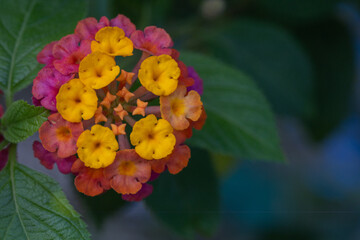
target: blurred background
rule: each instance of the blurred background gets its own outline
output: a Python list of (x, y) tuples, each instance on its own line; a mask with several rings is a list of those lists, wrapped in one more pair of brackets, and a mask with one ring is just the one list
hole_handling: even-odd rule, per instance
[[(251, 77), (266, 96), (275, 113), (282, 146), (287, 159), (286, 163), (255, 161), (214, 153), (198, 155), (212, 160), (217, 180), (220, 207), (207, 214), (219, 216), (219, 224), (211, 225), (212, 231), (196, 234), (196, 239), (292, 240), (317, 239), (323, 240), (360, 239), (360, 37), (360, 1), (322, 0), (151, 0), (144, 1), (99, 0), (89, 0), (88, 16), (113, 18), (119, 13), (126, 15), (141, 29), (150, 24), (165, 28), (175, 41), (175, 49), (199, 52), (215, 58), (241, 71)], [(32, 155), (32, 143), (38, 136), (33, 136), (21, 145), (20, 161), (55, 178), (59, 181), (71, 203), (84, 216), (94, 239), (184, 239), (186, 235), (174, 232), (154, 216), (144, 203), (124, 203), (117, 195), (110, 192), (94, 199), (85, 198), (75, 191), (72, 182), (72, 177), (63, 175), (56, 170), (50, 171), (42, 167)], [(31, 87), (20, 92), (17, 97), (30, 99)]]

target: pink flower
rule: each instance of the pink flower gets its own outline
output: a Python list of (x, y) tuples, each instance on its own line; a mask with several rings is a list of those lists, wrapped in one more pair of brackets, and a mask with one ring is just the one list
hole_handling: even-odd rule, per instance
[[(56, 96), (58, 92), (60, 87), (65, 83), (72, 79), (73, 75), (63, 75), (54, 68), (49, 66), (47, 66), (40, 70), (37, 76), (33, 82), (32, 93), (35, 99), (39, 101), (42, 106), (52, 111), (57, 111), (56, 106)], [(38, 103), (35, 100), (34, 103)]]
[(34, 106), (42, 106), (41, 103), (41, 101), (37, 99), (33, 96), (32, 97), (32, 102)]
[(62, 38), (59, 42), (54, 45), (53, 50), (53, 54), (55, 58), (53, 62), (54, 66), (58, 71), (64, 75), (66, 75), (78, 72), (79, 64), (82, 59), (91, 52), (91, 40), (82, 40), (78, 36), (74, 34), (70, 34)]
[(97, 19), (93, 18), (94, 17), (89, 17), (78, 22), (78, 23), (75, 29), (75, 35), (76, 35), (82, 40), (94, 40), (95, 35), (99, 29), (104, 28), (102, 27), (108, 26), (109, 22), (107, 18), (106, 17), (102, 17), (99, 23), (98, 23)]
[(47, 121), (43, 123), (39, 130), (39, 136), (42, 142), (45, 149), (51, 152), (56, 152), (58, 157), (63, 158), (76, 154), (77, 150), (76, 144), (77, 140), (83, 131), (84, 131), (82, 123), (72, 123), (67, 121), (63, 119), (59, 113), (56, 113), (49, 116)]
[(130, 19), (125, 16), (121, 14), (118, 14), (115, 18), (111, 19), (110, 24), (110, 26), (114, 27), (118, 27), (122, 29), (125, 33), (126, 37), (130, 37), (131, 34), (136, 30), (136, 26), (130, 21)]
[(122, 199), (126, 201), (140, 201), (145, 198), (149, 196), (153, 191), (153, 186), (147, 183), (143, 184), (140, 190), (135, 194), (124, 194), (122, 195)]
[(155, 27), (156, 26), (149, 26), (144, 29), (144, 31), (136, 30), (138, 31), (133, 32), (131, 36), (131, 40), (132, 40), (135, 48), (149, 53), (155, 55), (160, 55), (165, 54), (170, 55), (172, 52), (173, 42), (171, 38), (167, 32), (164, 29)]
[(38, 53), (37, 57), (37, 61), (42, 64), (51, 65), (53, 62), (54, 61), (53, 50), (54, 45), (57, 44), (58, 41), (54, 41), (48, 44)]
[[(0, 151), (0, 171), (6, 166), (8, 159), (8, 148), (6, 148)], [(4, 142), (4, 139), (2, 135), (0, 135), (0, 144), (3, 140)]]
[(105, 16), (101, 17), (100, 21), (99, 22), (94, 18), (90, 17), (80, 21), (79, 22), (76, 27), (75, 31), (75, 35), (77, 35), (82, 40), (94, 40), (96, 35), (97, 31), (104, 27), (109, 26), (122, 28), (125, 33), (125, 34), (128, 38), (136, 29), (135, 25), (130, 21), (130, 19), (123, 15), (119, 14), (115, 18), (111, 19), (111, 21), (106, 17)]
[(47, 151), (39, 141), (34, 141), (33, 146), (34, 156), (39, 159), (41, 164), (46, 168), (49, 169), (53, 169), (54, 164), (56, 163), (60, 172), (64, 174), (67, 174), (71, 172), (71, 168), (76, 159), (76, 157), (75, 156), (71, 156), (67, 158), (60, 158), (54, 153)]

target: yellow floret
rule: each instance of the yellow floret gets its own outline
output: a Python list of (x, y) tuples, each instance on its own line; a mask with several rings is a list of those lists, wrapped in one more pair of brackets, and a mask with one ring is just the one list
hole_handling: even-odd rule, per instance
[(113, 163), (118, 149), (118, 143), (113, 132), (109, 128), (98, 125), (94, 125), (91, 129), (91, 131), (89, 130), (84, 131), (79, 137), (77, 141), (77, 146), (78, 148), (77, 153), (81, 161), (85, 163), (83, 164), (88, 167), (97, 169), (106, 167)]
[(85, 57), (80, 63), (79, 70), (79, 78), (85, 85), (95, 89), (99, 89), (104, 87), (111, 83), (111, 82), (115, 80), (116, 76), (119, 74), (120, 70), (119, 66), (116, 66), (116, 63), (113, 57), (112, 57), (100, 52), (93, 52)]
[(91, 48), (92, 52), (99, 51), (106, 54), (113, 56), (129, 56), (133, 55), (133, 43), (129, 38), (125, 37), (125, 33), (121, 28), (115, 27), (104, 27), (97, 32), (95, 36), (95, 41), (91, 41)]
[(138, 155), (143, 158), (149, 160), (156, 159), (160, 159), (165, 157), (171, 154), (174, 148), (176, 140), (173, 133), (173, 129), (168, 121), (161, 119), (157, 120), (156, 115), (151, 114), (135, 123), (133, 127), (133, 131), (130, 135), (131, 144), (135, 146), (135, 150)]
[(81, 122), (82, 119), (87, 120), (93, 117), (97, 109), (97, 103), (98, 99), (95, 90), (86, 86), (78, 79), (71, 79), (67, 84), (62, 85), (56, 97), (57, 104), (56, 105), (58, 111), (64, 119), (70, 122)]
[(178, 79), (180, 75), (180, 70), (178, 66), (177, 62), (168, 55), (161, 55), (159, 56), (153, 56), (149, 57), (142, 62), (139, 72), (138, 77), (142, 85), (149, 91), (159, 96), (166, 96), (174, 92), (177, 87), (178, 83)]

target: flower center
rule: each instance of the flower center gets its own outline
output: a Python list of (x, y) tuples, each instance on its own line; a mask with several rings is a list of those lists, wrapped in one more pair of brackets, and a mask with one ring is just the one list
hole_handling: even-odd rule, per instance
[(100, 148), (101, 144), (101, 142), (100, 141), (96, 141), (94, 144), (94, 148), (95, 150), (99, 148)]
[(79, 64), (82, 58), (81, 53), (80, 54), (74, 53), (71, 57), (70, 63), (71, 62), (74, 64)]
[(122, 161), (119, 166), (118, 169), (118, 171), (120, 175), (133, 176), (136, 171), (136, 166), (133, 162), (129, 161)]
[(71, 130), (67, 127), (66, 127), (62, 126), (64, 127), (60, 127), (56, 130), (56, 134), (59, 139), (64, 140), (69, 140), (67, 139), (71, 138)]
[(148, 134), (148, 139), (152, 140), (153, 138), (154, 140), (154, 135), (151, 133)]
[(171, 103), (171, 107), (172, 111), (174, 114), (174, 115), (178, 116), (183, 115), (185, 111), (185, 107), (184, 100), (182, 99), (173, 99), (173, 101)]

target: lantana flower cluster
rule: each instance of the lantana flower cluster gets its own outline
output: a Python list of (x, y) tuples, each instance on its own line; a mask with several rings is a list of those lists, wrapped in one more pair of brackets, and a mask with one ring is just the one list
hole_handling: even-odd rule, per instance
[[(42, 106), (50, 110), (51, 114), (38, 131), (41, 142), (37, 141), (33, 144), (34, 154), (46, 168), (52, 169), (55, 163), (63, 174), (72, 173), (76, 176), (74, 182), (78, 191), (89, 196), (95, 196), (111, 189), (122, 195), (123, 200), (138, 201), (152, 193), (153, 187), (149, 182), (166, 170), (173, 174), (177, 174), (187, 166), (191, 155), (189, 148), (184, 141), (192, 136), (192, 128), (201, 129), (207, 117), (201, 100), (202, 88), (202, 81), (194, 70), (179, 60), (179, 52), (174, 49), (172, 39), (164, 29), (153, 26), (146, 27), (143, 31), (137, 30), (134, 24), (124, 15), (119, 15), (111, 20), (103, 16), (98, 22), (95, 18), (86, 18), (78, 23), (75, 32), (47, 45), (37, 56), (38, 62), (45, 65), (34, 80), (32, 91), (34, 104)], [(137, 63), (131, 71), (122, 68), (122, 63), (128, 58), (135, 58), (135, 50), (141, 53)]]

